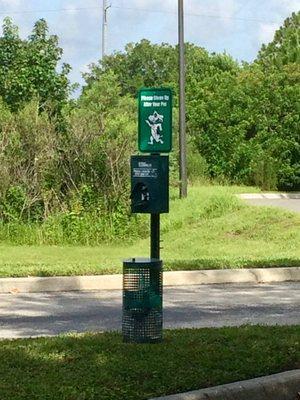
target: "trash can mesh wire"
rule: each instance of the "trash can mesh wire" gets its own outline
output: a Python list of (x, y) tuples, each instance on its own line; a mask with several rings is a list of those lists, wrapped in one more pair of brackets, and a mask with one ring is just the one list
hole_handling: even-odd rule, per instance
[(133, 259), (124, 262), (123, 267), (123, 317), (122, 326), (123, 338), (125, 342), (144, 343), (158, 342), (162, 340), (162, 326), (163, 322), (162, 313), (162, 263), (160, 260), (140, 259)]

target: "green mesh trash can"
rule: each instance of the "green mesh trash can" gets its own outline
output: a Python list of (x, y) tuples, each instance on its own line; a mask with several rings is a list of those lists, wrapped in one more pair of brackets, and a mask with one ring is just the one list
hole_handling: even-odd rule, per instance
[(162, 327), (163, 323), (162, 308), (162, 261), (155, 259), (147, 259), (135, 258), (123, 261), (123, 307), (122, 330), (124, 342), (131, 343), (154, 343), (162, 341)]

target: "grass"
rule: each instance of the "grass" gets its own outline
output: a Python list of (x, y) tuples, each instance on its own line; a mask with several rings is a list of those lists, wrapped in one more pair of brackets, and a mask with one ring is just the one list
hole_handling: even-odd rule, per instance
[(140, 400), (158, 396), (193, 390), (300, 368), (300, 326), (280, 327), (245, 326), (239, 328), (203, 329), (166, 331), (163, 343), (156, 345), (123, 345), (120, 333), (69, 335), (52, 338), (46, 338), (5, 341), (0, 341), (0, 398), (12, 400), (45, 400), (49, 399), (66, 400)]
[[(300, 215), (272, 207), (249, 207), (232, 193), (251, 191), (254, 189), (234, 187), (195, 186), (190, 188), (188, 199), (179, 200), (172, 196), (170, 214), (162, 216), (162, 231), (163, 247), (162, 254), (166, 270), (181, 270), (229, 268), (300, 266)], [(78, 246), (14, 246), (3, 242), (0, 246), (0, 277), (16, 276), (43, 276), (121, 273), (122, 259), (132, 257), (149, 256), (149, 239), (137, 239), (134, 243), (128, 244), (120, 243), (104, 244), (96, 247)], [(145, 217), (145, 230), (148, 230), (148, 217)]]

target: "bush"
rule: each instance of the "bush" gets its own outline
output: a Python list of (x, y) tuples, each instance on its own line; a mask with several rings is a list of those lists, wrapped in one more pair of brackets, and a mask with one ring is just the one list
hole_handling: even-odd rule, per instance
[(262, 152), (257, 154), (257, 158), (251, 161), (250, 167), (252, 172), (253, 183), (264, 190), (276, 190), (278, 182), (278, 170), (277, 161), (271, 156), (267, 153)]
[(2, 164), (0, 175), (2, 179), (0, 193), (0, 217), (7, 222), (19, 220), (29, 222), (46, 220), (52, 215), (68, 213), (72, 215), (74, 203), (78, 203), (85, 211), (97, 210), (99, 204), (103, 213), (120, 213), (120, 207), (124, 210), (128, 207), (129, 191), (129, 158), (134, 148), (134, 134), (136, 126), (135, 106), (133, 100), (127, 97), (120, 97), (120, 91), (116, 78), (110, 73), (82, 96), (77, 107), (67, 112), (68, 133), (57, 132), (55, 121), (51, 120), (47, 113), (40, 111), (38, 101), (32, 101), (14, 115), (0, 102), (0, 160)]
[(271, 69), (265, 72), (256, 65), (243, 67), (236, 76), (225, 73), (202, 82), (194, 96), (193, 106), (190, 110), (190, 117), (189, 124), (197, 149), (207, 162), (210, 176), (214, 178), (225, 177), (232, 183), (257, 184), (264, 188), (271, 189), (279, 188), (287, 190), (300, 190), (300, 168), (299, 164), (300, 156), (298, 102), (298, 88), (300, 80), (300, 66), (295, 64), (286, 65), (282, 70)]
[(192, 182), (207, 183), (208, 179), (208, 169), (209, 171), (208, 165), (205, 159), (199, 153), (194, 147), (190, 146), (188, 146), (187, 155), (187, 167), (188, 179)]

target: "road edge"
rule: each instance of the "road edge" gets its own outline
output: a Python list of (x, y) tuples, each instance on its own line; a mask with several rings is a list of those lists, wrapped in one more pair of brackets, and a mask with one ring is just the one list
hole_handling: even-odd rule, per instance
[[(263, 268), (241, 269), (205, 270), (164, 272), (164, 286), (177, 286), (190, 285), (213, 284), (250, 283), (256, 284), (263, 283), (297, 282), (300, 281), (300, 267), (287, 267), (285, 268)], [(76, 291), (109, 290), (118, 290), (122, 289), (122, 274), (117, 275), (76, 276), (67, 277), (65, 276), (53, 277), (38, 277), (16, 278), (0, 278), (0, 294), (11, 293), (61, 292)]]
[(242, 199), (300, 199), (300, 193), (298, 192), (294, 192), (296, 193), (248, 193), (238, 194), (237, 196), (241, 198)]
[(151, 400), (222, 400), (237, 399), (244, 400), (248, 399), (255, 400), (287, 400), (296, 399), (299, 394), (300, 388), (300, 369), (254, 379), (250, 380), (237, 382), (233, 383), (206, 389), (169, 396), (154, 398)]

